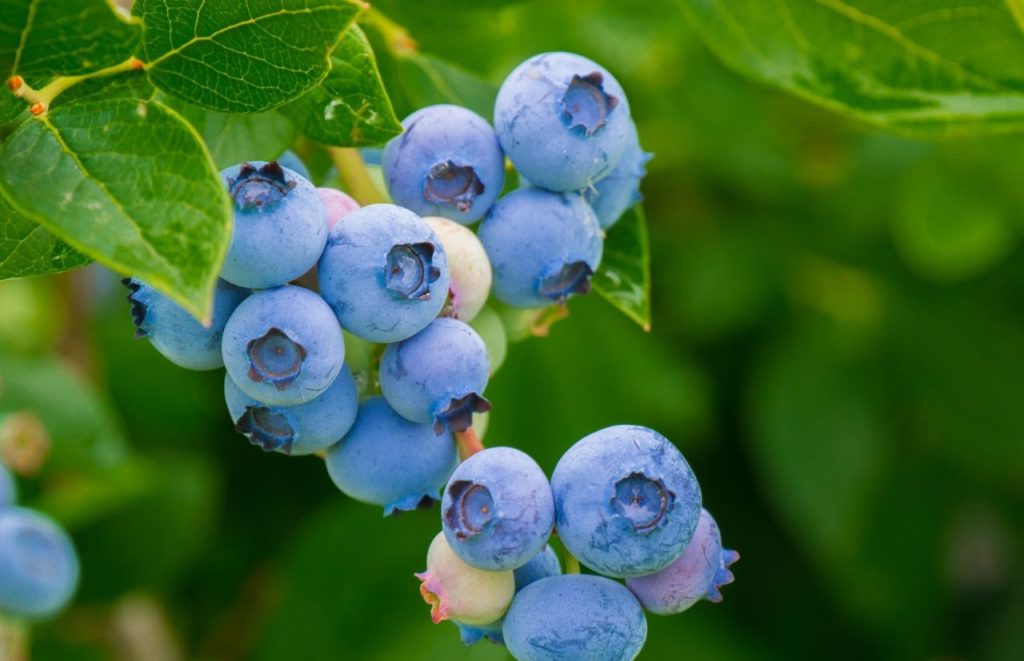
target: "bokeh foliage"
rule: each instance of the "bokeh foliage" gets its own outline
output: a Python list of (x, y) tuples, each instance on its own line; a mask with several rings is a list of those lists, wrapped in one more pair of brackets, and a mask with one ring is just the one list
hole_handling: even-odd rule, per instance
[[(385, 1), (376, 5), (420, 42), (416, 54), (390, 48), (380, 32), (365, 26), (399, 116), (455, 92), (470, 106), (485, 110), (492, 85), (528, 55), (545, 50), (575, 50), (606, 64), (628, 89), (643, 143), (657, 154), (644, 187), (653, 277), (653, 329), (647, 334), (594, 295), (577, 301), (548, 337), (516, 343), (487, 393), (495, 404), (486, 441), (522, 447), (549, 471), (570, 443), (601, 426), (631, 421), (653, 427), (675, 440), (693, 465), (728, 545), (744, 554), (721, 606), (701, 604), (680, 617), (651, 619), (647, 659), (933, 658), (1018, 659), (1024, 651), (1024, 369), (1024, 257), (1017, 243), (1024, 224), (1024, 138), (1013, 136), (930, 143), (894, 136), (738, 76), (716, 59), (675, 0), (461, 3)], [(318, 459), (264, 455), (232, 431), (223, 409), (220, 375), (184, 372), (166, 362), (144, 342), (134, 342), (126, 305), (101, 271), (0, 284), (0, 344), (3, 348), (0, 412), (23, 411), (30, 384), (49, 380), (32, 409), (51, 434), (51, 461), (25, 486), (30, 500), (65, 519), (82, 551), (85, 580), (76, 607), (34, 633), (37, 659), (107, 659), (134, 617), (163, 623), (187, 658), (330, 659), (504, 659), (498, 647), (463, 648), (452, 625), (432, 626), (412, 578), (438, 525), (436, 509), (382, 521), (376, 509), (350, 502), (335, 491)], [(77, 378), (51, 357), (57, 348), (87, 375)]]

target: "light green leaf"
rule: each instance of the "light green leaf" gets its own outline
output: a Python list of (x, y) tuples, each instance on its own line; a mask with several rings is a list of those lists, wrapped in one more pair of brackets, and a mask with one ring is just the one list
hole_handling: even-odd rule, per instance
[(144, 71), (131, 71), (117, 75), (86, 79), (74, 85), (59, 95), (50, 105), (51, 110), (62, 105), (87, 101), (118, 98), (133, 99), (151, 99), (155, 96), (156, 92)]
[(217, 166), (222, 169), (241, 162), (256, 160), (267, 161), (275, 159), (291, 146), (297, 132), (295, 125), (278, 111), (250, 114), (231, 114), (212, 111), (172, 99), (172, 104), (195, 128), (202, 137)]
[(55, 237), (42, 226), (14, 211), (4, 197), (0, 193), (0, 280), (39, 275), (73, 269), (88, 264), (91, 260)]
[(372, 49), (360, 29), (354, 25), (345, 34), (332, 55), (332, 70), (320, 85), (296, 101), (284, 107), (283, 111), (296, 122), (307, 137), (323, 143), (338, 146), (364, 146), (381, 144), (400, 133), (402, 128), (392, 108), (379, 73)]
[(146, 25), (143, 43), (146, 63), (151, 79), (160, 89), (199, 106), (223, 112), (259, 112), (277, 107), (301, 95), (321, 82), (329, 70), (329, 54), (343, 33), (361, 10), (355, 0), (255, 0), (211, 3), (204, 0), (138, 0), (133, 11)]
[(449, 103), (463, 106), (490, 120), (493, 114), (494, 102), (497, 95), (498, 87), (465, 69), (432, 55), (414, 51), (403, 55), (397, 61), (399, 78), (404, 92), (415, 109), (432, 104)]
[(109, 99), (62, 106), (22, 124), (0, 147), (0, 186), (17, 212), (41, 224), (75, 248), (120, 273), (141, 277), (201, 319), (208, 317), (212, 303), (212, 290), (230, 239), (231, 209), (214, 165), (194, 130), (176, 113), (157, 101)]
[(651, 286), (649, 244), (645, 217), (642, 206), (636, 205), (608, 230), (604, 245), (602, 263), (592, 279), (592, 285), (594, 290), (646, 330), (650, 330), (651, 318), (650, 308)]
[(863, 0), (683, 0), (684, 9), (710, 48), (728, 65), (744, 74), (833, 109), (890, 130), (927, 136), (1015, 131), (1024, 128), (1024, 5), (1017, 0), (978, 0), (967, 5), (957, 0), (919, 0), (912, 2), (867, 2)]

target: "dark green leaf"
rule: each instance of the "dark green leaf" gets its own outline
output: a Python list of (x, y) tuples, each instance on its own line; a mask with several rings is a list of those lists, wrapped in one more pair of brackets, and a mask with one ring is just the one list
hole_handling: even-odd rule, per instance
[(293, 143), (297, 130), (293, 123), (278, 111), (252, 114), (229, 114), (208, 110), (172, 99), (173, 106), (192, 124), (202, 137), (217, 166), (222, 169), (244, 161), (258, 160), (267, 161), (277, 158)]
[(602, 262), (591, 282), (594, 290), (646, 330), (650, 330), (651, 318), (650, 309), (651, 289), (649, 243), (645, 217), (642, 206), (636, 205), (608, 230), (604, 246)]
[(360, 12), (360, 5), (353, 0), (257, 0), (209, 3), (204, 0), (138, 0), (133, 11), (145, 24), (144, 51), (150, 78), (160, 89), (199, 106), (223, 112), (257, 112), (275, 108), (299, 96), (317, 85), (329, 73), (329, 54), (344, 31)]
[(713, 52), (737, 71), (820, 104), (892, 130), (929, 136), (1013, 131), (1024, 128), (1024, 7), (1015, 0), (980, 0), (967, 6), (956, 0), (876, 3), (838, 0), (721, 1), (715, 0), (683, 0), (684, 9)]
[(493, 114), (494, 103), (498, 90), (497, 86), (481, 78), (472, 72), (432, 55), (418, 52), (410, 52), (397, 59), (398, 73), (403, 90), (412, 105), (417, 108), (434, 104), (449, 103), (463, 106), (472, 110), (489, 121)]
[(371, 47), (360, 29), (354, 25), (346, 33), (332, 55), (332, 69), (320, 86), (283, 108), (284, 112), (296, 122), (307, 137), (323, 143), (338, 146), (362, 146), (382, 144), (402, 131), (402, 127), (395, 116), (383, 85)]
[(17, 212), (38, 222), (77, 249), (118, 272), (141, 277), (202, 319), (209, 315), (213, 289), (230, 237), (231, 209), (214, 164), (192, 128), (178, 114), (156, 101), (112, 99), (63, 106), (21, 125), (0, 147), (0, 185)]
[(2, 194), (0, 194), (0, 279), (18, 278), (68, 270), (88, 264), (91, 260), (52, 235), (43, 227), (37, 223), (24, 217), (13, 210)]

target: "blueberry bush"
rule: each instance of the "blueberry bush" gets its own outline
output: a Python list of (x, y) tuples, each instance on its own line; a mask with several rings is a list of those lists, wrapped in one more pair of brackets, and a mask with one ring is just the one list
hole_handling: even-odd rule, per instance
[(503, 659), (1020, 658), (1023, 642), (1024, 330), (1020, 138), (1024, 112), (1024, 6), (1013, 0), (870, 3), (866, 0), (559, 2), (532, 0), (11, 0), (0, 6), (0, 500), (0, 659)]

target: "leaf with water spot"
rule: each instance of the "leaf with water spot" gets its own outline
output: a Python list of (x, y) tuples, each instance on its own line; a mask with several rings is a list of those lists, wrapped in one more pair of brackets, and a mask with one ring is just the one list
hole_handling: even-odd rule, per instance
[(22, 123), (0, 146), (0, 187), (13, 208), (23, 217), (38, 223), (76, 249), (120, 273), (141, 277), (200, 318), (209, 316), (214, 285), (230, 239), (231, 207), (215, 167), (196, 133), (181, 116), (157, 101), (116, 98), (69, 104)]
[(299, 99), (283, 108), (283, 112), (293, 119), (307, 137), (323, 143), (338, 146), (361, 146), (382, 144), (402, 131), (402, 127), (395, 115), (381, 79), (373, 52), (362, 31), (353, 25), (346, 33), (332, 55), (332, 70), (320, 85)]
[(1024, 3), (1019, 0), (912, 0), (901, 2), (867, 2), (863, 0), (682, 0), (683, 8), (710, 48), (728, 65), (742, 73), (838, 111), (890, 130), (926, 136), (1004, 132), (1024, 130)]
[(361, 9), (361, 4), (351, 0), (259, 0), (212, 2), (205, 0), (137, 0), (133, 11), (146, 25), (143, 41), (144, 57), (151, 80), (162, 90), (196, 105), (221, 112), (259, 112), (278, 107), (310, 90), (323, 80), (330, 68), (329, 53)]
[(614, 225), (608, 230), (604, 245), (602, 263), (592, 279), (593, 289), (617, 308), (648, 331), (651, 323), (650, 298), (651, 287), (649, 243), (645, 217), (642, 205), (635, 205)]

